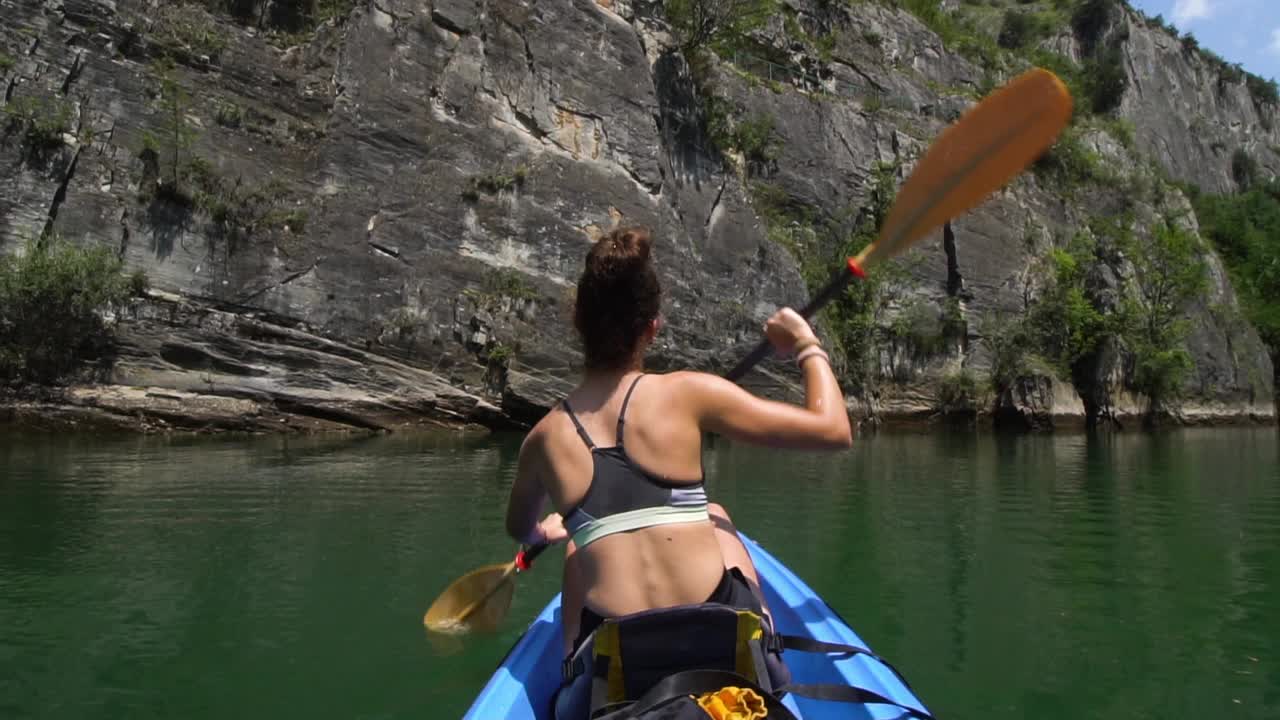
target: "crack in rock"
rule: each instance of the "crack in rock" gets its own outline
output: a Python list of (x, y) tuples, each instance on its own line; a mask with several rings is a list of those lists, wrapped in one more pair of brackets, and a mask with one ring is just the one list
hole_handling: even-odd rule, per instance
[(128, 207), (124, 207), (119, 219), (119, 224), (121, 231), (121, 236), (118, 253), (118, 258), (122, 261), (125, 259), (130, 241), (130, 231), (128, 223), (129, 213)]
[(541, 141), (545, 140), (548, 136), (548, 132), (539, 127), (535, 119), (531, 116), (517, 109), (511, 99), (504, 93), (504, 95), (513, 114), (516, 119), (532, 136)]
[(280, 281), (269, 285), (259, 290), (252, 293), (238, 301), (239, 304), (245, 304), (259, 297), (269, 291), (287, 285), (314, 271), (321, 260), (317, 258), (311, 265), (304, 269), (288, 275)]
[(400, 19), (394, 12), (388, 11), (376, 0), (370, 3), (374, 11), (373, 21), (375, 26), (381, 29), (394, 32)]
[(848, 68), (861, 77), (872, 87), (877, 91), (884, 92), (887, 88), (876, 80), (870, 75), (849, 61), (837, 57), (833, 57), (831, 62)]
[(1129, 52), (1127, 42), (1124, 54), (1129, 71), (1131, 80), (1130, 85), (1135, 89), (1140, 100), (1144, 98), (1143, 89), (1139, 80), (1140, 76), (1134, 63), (1132, 53)]
[(662, 181), (652, 182), (646, 181), (640, 177), (638, 173), (632, 168), (624, 164), (614, 162), (625, 171), (631, 179), (649, 195), (653, 199), (660, 197), (662, 189)]
[(527, 68), (536, 82), (537, 74), (535, 64), (535, 60), (523, 25), (516, 24), (509, 19), (499, 14), (498, 19), (512, 29), (521, 39), (523, 44), (525, 55)]
[(471, 32), (470, 30), (462, 27), (437, 10), (433, 8), (430, 17), (431, 21), (438, 26), (448, 31), (461, 36), (468, 36)]
[(859, 157), (855, 154), (845, 136), (838, 126), (833, 125), (833, 128), (837, 137), (846, 150), (855, 167), (859, 165)]
[(946, 289), (948, 297), (956, 297), (964, 292), (964, 281), (959, 269), (958, 258), (954, 234), (951, 223), (947, 220), (943, 228), (943, 244), (947, 265), (947, 285)]
[(52, 232), (60, 208), (66, 198), (68, 187), (78, 167), (78, 161), (84, 146), (77, 146), (66, 171), (54, 195), (49, 208), (45, 225), (43, 230), (42, 237), (48, 237)]
[(71, 67), (61, 86), (61, 94), (66, 96), (72, 84), (77, 80), (83, 69), (84, 64), (83, 60), (84, 52), (80, 51), (75, 56)]
[(331, 407), (322, 407), (318, 405), (294, 398), (274, 397), (273, 402), (277, 409), (290, 414), (299, 415), (351, 426), (367, 430), (382, 432), (389, 429), (384, 426), (354, 413)]
[(396, 260), (407, 266), (411, 264), (403, 258), (399, 250), (395, 248), (383, 245), (370, 239), (367, 243), (377, 253)]
[(724, 191), (728, 183), (727, 176), (721, 183), (713, 202), (710, 211), (704, 224), (704, 238), (709, 240), (713, 226), (718, 218), (718, 213), (722, 213), (721, 201)]

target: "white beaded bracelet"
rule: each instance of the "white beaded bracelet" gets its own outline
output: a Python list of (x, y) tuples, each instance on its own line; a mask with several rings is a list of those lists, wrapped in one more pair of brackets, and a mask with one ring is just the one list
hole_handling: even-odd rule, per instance
[(798, 367), (802, 367), (804, 361), (811, 357), (817, 356), (821, 356), (825, 361), (830, 362), (828, 354), (820, 347), (815, 345), (807, 348), (797, 354), (795, 361)]

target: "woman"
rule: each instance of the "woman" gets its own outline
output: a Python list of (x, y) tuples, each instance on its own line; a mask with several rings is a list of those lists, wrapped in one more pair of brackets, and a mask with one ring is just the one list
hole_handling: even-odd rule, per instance
[[(767, 613), (755, 569), (724, 508), (706, 501), (701, 461), (703, 433), (716, 433), (738, 441), (782, 448), (837, 449), (851, 445), (852, 433), (843, 398), (826, 356), (808, 323), (791, 309), (780, 310), (765, 324), (765, 332), (779, 354), (794, 354), (804, 374), (806, 402), (804, 407), (758, 398), (723, 378), (701, 372), (643, 373), (643, 357), (661, 326), (659, 281), (650, 259), (651, 237), (644, 228), (618, 228), (596, 242), (588, 254), (575, 301), (575, 325), (584, 346), (585, 372), (580, 384), (530, 431), (522, 446), (507, 513), (507, 532), (525, 544), (568, 541), (563, 580), (562, 615), (566, 655), (606, 618), (681, 604), (719, 602)], [(557, 511), (538, 522), (548, 495)]]

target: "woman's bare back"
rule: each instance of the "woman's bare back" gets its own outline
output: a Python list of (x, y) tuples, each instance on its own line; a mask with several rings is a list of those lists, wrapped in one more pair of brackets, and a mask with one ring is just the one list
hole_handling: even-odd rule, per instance
[[(725, 565), (711, 521), (659, 525), (611, 534), (571, 552), (572, 570), (587, 589), (584, 601), (588, 608), (606, 618), (657, 607), (704, 601), (718, 585)], [(665, 375), (646, 374), (637, 383), (626, 408), (622, 444), (628, 459), (649, 476), (668, 484), (693, 488), (702, 482), (701, 431), (692, 408), (682, 401), (680, 391), (684, 373)], [(543, 419), (534, 431), (545, 434), (542, 483), (558, 511), (567, 515), (585, 497), (593, 479), (593, 455), (567, 412), (559, 407)], [(585, 384), (568, 396), (569, 405), (589, 437), (599, 449), (614, 446), (623, 399), (639, 373), (620, 376), (617, 382), (593, 386)], [(633, 482), (644, 482), (639, 478), (627, 478)]]

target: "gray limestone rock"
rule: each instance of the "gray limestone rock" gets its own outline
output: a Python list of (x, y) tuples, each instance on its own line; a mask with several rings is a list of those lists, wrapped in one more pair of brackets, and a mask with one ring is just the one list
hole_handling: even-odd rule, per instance
[[(11, 129), (0, 144), (0, 253), (49, 228), (76, 243), (112, 246), (158, 290), (118, 326), (119, 355), (110, 382), (65, 395), (61, 406), (189, 429), (379, 429), (429, 421), (527, 427), (570, 388), (580, 360), (570, 320), (572, 293), (589, 241), (619, 223), (653, 227), (668, 325), (653, 352), (652, 367), (726, 370), (758, 340), (759, 323), (781, 304), (802, 305), (808, 294), (796, 257), (771, 237), (757, 194), (764, 185), (813, 214), (832, 253), (867, 210), (878, 168), (891, 167), (900, 184), (936, 134), (973, 103), (984, 74), (908, 13), (872, 3), (836, 8), (794, 0), (802, 26), (835, 33), (825, 60), (788, 39), (780, 21), (769, 36), (779, 50), (765, 66), (747, 56), (712, 63), (717, 91), (745, 113), (771, 117), (777, 152), (769, 162), (749, 162), (712, 144), (689, 65), (673, 50), (656, 4), (607, 0), (377, 0), (302, 36), (282, 36), (187, 3), (167, 3), (162, 13), (143, 0), (18, 0), (7, 5), (12, 28), (0, 49), (16, 61), (2, 72), (6, 104), (39, 97), (67, 109), (66, 141), (34, 154)], [(982, 377), (990, 363), (976, 329), (982, 317), (1025, 313), (1041, 257), (1087, 222), (1108, 199), (1064, 190), (1029, 172), (901, 257), (875, 316), (875, 382), (849, 403), (871, 419), (936, 416), (941, 379), (961, 367)], [(1274, 108), (1256, 106), (1242, 83), (1216, 87), (1204, 63), (1183, 53), (1177, 41), (1126, 14), (1130, 37), (1123, 45), (1130, 82), (1119, 113), (1134, 124), (1137, 147), (1176, 178), (1230, 190), (1232, 151), (1244, 147), (1269, 171), (1279, 166)], [(1240, 320), (1229, 281), (1214, 258), (1212, 296), (1188, 311), (1195, 376), (1174, 416), (1215, 421), (1274, 417), (1272, 366), (1255, 332)], [(156, 61), (174, 57), (173, 79), (185, 90), (178, 121), (190, 140), (183, 156), (203, 158), (205, 179), (178, 178), (190, 201), (165, 195), (168, 118)], [(894, 321), (922, 304), (939, 313), (951, 297), (968, 330), (927, 354), (893, 341)], [(998, 407), (1053, 421), (1083, 414), (1085, 403), (1059, 380), (1031, 378)], [(1096, 394), (1112, 408), (1126, 404), (1123, 357), (1099, 363)], [(748, 382), (798, 379), (787, 365), (769, 360)], [(1116, 164), (1130, 163), (1122, 148), (1098, 135), (1088, 142)], [(1062, 52), (1079, 54), (1069, 34), (1053, 41)], [(1124, 267), (1109, 282), (1122, 292)]]

